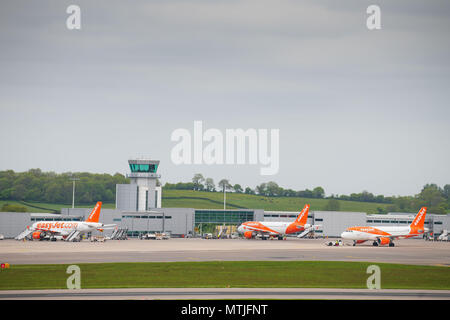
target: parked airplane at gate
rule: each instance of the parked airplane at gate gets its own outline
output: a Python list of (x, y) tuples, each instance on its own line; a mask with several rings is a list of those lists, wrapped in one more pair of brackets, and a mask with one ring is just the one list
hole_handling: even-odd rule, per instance
[(422, 207), (412, 222), (409, 226), (384, 226), (374, 227), (370, 226), (366, 227), (350, 227), (340, 235), (344, 239), (353, 240), (353, 247), (354, 245), (368, 241), (373, 241), (373, 246), (384, 245), (388, 245), (391, 247), (395, 246), (393, 240), (414, 237), (426, 233), (430, 230), (424, 227), (425, 218), (427, 210), (427, 207)]
[(79, 235), (97, 230), (101, 231), (112, 228), (117, 225), (113, 224), (106, 225), (98, 222), (102, 204), (102, 202), (98, 202), (88, 217), (85, 221), (55, 221), (51, 222), (47, 221), (39, 221), (34, 223), (16, 237), (17, 240), (21, 240), (31, 234), (33, 239), (43, 239), (48, 236), (51, 238), (61, 237), (67, 241), (73, 241), (77, 239)]
[(262, 222), (258, 221), (250, 221), (242, 223), (238, 228), (238, 232), (244, 234), (245, 238), (249, 239), (258, 234), (262, 235), (265, 240), (264, 235), (277, 236), (279, 240), (282, 240), (285, 235), (303, 231), (298, 237), (302, 236), (314, 229), (315, 230), (319, 229), (319, 225), (312, 225), (306, 224), (307, 219), (310, 206), (307, 203), (294, 222), (287, 222), (265, 221)]

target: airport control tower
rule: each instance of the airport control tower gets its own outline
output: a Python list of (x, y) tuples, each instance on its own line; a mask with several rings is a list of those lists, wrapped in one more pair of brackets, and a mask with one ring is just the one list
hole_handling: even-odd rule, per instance
[(157, 179), (161, 177), (157, 172), (160, 161), (158, 160), (144, 159), (132, 159), (128, 161), (131, 172), (127, 174), (127, 178), (130, 178), (130, 185), (118, 184), (116, 187), (116, 208), (120, 210), (135, 211), (148, 211), (148, 210), (161, 207), (161, 187), (156, 186)]

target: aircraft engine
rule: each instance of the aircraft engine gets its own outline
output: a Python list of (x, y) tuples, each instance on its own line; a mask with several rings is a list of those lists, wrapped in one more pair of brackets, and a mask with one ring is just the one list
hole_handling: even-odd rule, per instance
[(32, 233), (32, 238), (35, 239), (41, 239), (41, 231), (36, 231)]
[(251, 231), (247, 231), (244, 233), (244, 237), (248, 239), (251, 239), (252, 237), (253, 232)]
[(380, 238), (378, 238), (377, 242), (381, 245), (386, 245), (390, 243), (390, 238), (384, 237)]

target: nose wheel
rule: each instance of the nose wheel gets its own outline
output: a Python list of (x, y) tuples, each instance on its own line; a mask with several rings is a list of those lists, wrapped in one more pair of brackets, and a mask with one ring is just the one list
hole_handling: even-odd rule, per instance
[(377, 241), (374, 241), (373, 244), (373, 246), (378, 246), (378, 245)]
[(389, 243), (389, 247), (394, 247), (395, 245), (392, 241)]

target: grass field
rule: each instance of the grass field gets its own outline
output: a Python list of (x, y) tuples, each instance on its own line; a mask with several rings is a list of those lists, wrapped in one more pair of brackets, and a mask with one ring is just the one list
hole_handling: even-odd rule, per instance
[[(300, 211), (306, 203), (311, 204), (311, 210), (324, 210), (328, 202), (328, 199), (315, 199), (291, 197), (266, 197), (254, 195), (231, 193), (227, 193), (226, 197), (227, 209), (243, 208), (260, 209), (278, 211)], [(223, 209), (223, 193), (219, 192), (203, 192), (187, 190), (164, 190), (162, 203), (164, 207), (188, 207), (202, 209)], [(340, 211), (363, 212), (373, 214), (378, 213), (377, 207), (386, 208), (388, 204), (373, 203), (365, 202), (358, 202), (338, 200), (340, 204)]]
[[(174, 287), (213, 287), (217, 288), (232, 287), (277, 287), (282, 288), (297, 287), (338, 288), (366, 288), (366, 281), (370, 275), (366, 273), (367, 267), (373, 263), (360, 262), (274, 261), (227, 261), (219, 262), (212, 262), (114, 263), (92, 264), (79, 264), (81, 271), (81, 288), (151, 288)], [(390, 264), (376, 263), (381, 269), (381, 289), (450, 289), (450, 268), (444, 267)], [(45, 289), (66, 288), (66, 281), (69, 276), (66, 272), (68, 265), (14, 265), (10, 268), (0, 272), (0, 290)]]
[[(54, 210), (59, 212), (63, 208), (70, 208), (73, 206), (70, 204), (54, 204), (48, 203), (28, 202), (24, 202), (5, 200), (0, 200), (0, 208), (5, 204), (12, 204), (22, 206), (27, 208), (27, 212), (38, 213), (48, 213)], [(115, 209), (115, 203), (103, 203), (102, 207), (109, 209)], [(90, 205), (76, 205), (77, 208), (93, 208), (95, 205), (95, 203)]]
[[(259, 209), (278, 211), (300, 211), (307, 202), (311, 205), (311, 211), (318, 210), (325, 210), (328, 200), (326, 199), (316, 199), (289, 197), (266, 197), (262, 196), (232, 193), (227, 193), (227, 209), (236, 209), (240, 208)], [(223, 209), (223, 193), (219, 192), (205, 192), (186, 190), (163, 190), (162, 207), (183, 207), (201, 209)], [(72, 204), (58, 204), (27, 202), (8, 201), (0, 200), (0, 208), (6, 203), (24, 206), (28, 209), (28, 212), (52, 212), (52, 210), (60, 211), (63, 208), (70, 208)], [(340, 204), (340, 211), (361, 212), (365, 212), (371, 214), (378, 213), (377, 208), (386, 208), (388, 204), (346, 201), (338, 200)], [(115, 203), (104, 203), (102, 208), (109, 209), (115, 209)], [(84, 205), (74, 204), (79, 208), (93, 208), (95, 203), (88, 205)]]

